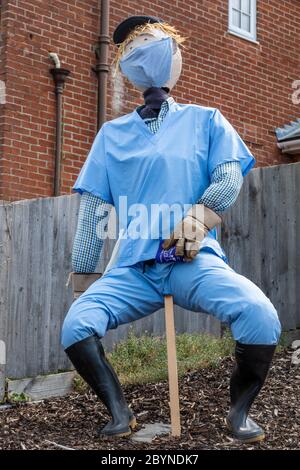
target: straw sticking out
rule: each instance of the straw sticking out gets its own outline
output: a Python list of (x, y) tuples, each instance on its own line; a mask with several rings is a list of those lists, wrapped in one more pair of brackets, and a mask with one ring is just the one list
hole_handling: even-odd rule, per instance
[(122, 56), (128, 43), (141, 34), (146, 33), (150, 33), (154, 29), (158, 29), (164, 32), (169, 36), (173, 38), (178, 44), (181, 44), (187, 39), (180, 35), (176, 28), (172, 26), (167, 23), (149, 23), (151, 22), (145, 24), (137, 26), (127, 37), (121, 44), (117, 44), (118, 48), (116, 55), (113, 61), (113, 65), (115, 65), (114, 73), (115, 75), (119, 68), (119, 63)]

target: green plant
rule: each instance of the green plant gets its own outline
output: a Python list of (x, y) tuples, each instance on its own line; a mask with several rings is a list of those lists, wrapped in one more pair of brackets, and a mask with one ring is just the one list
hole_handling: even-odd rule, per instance
[[(149, 336), (136, 337), (132, 332), (126, 340), (117, 344), (113, 352), (108, 354), (108, 358), (115, 369), (122, 383), (147, 383), (156, 382), (167, 379), (168, 375), (167, 366), (167, 351), (165, 338)], [(206, 334), (185, 334), (177, 335), (176, 340), (178, 368), (179, 376), (183, 375), (188, 371), (210, 366), (217, 366), (220, 360), (224, 357), (232, 354), (234, 346), (234, 342), (231, 337), (227, 333), (222, 339)], [(78, 375), (74, 382), (76, 392), (83, 393), (88, 389), (85, 383)]]
[(10, 392), (7, 397), (7, 401), (13, 403), (18, 403), (31, 401), (30, 397), (23, 392), (22, 393)]

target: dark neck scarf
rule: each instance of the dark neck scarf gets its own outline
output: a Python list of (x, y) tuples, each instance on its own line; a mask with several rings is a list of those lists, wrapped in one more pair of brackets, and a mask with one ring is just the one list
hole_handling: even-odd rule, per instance
[(158, 115), (161, 108), (162, 103), (169, 98), (169, 95), (166, 88), (150, 87), (143, 93), (145, 104), (139, 111), (139, 113), (142, 119), (151, 118), (157, 118)]

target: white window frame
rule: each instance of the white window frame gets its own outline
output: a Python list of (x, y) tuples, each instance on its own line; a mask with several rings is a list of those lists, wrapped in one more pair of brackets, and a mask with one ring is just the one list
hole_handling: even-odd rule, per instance
[(228, 26), (228, 31), (247, 40), (257, 42), (256, 22), (257, 12), (257, 0), (250, 0), (250, 32), (238, 27), (233, 24), (233, 0), (229, 0), (229, 11), (228, 15), (229, 19)]

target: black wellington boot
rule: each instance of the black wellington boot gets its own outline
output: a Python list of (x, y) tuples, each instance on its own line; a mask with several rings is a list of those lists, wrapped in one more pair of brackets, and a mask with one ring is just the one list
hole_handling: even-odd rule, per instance
[(100, 430), (100, 435), (120, 437), (130, 435), (132, 430), (136, 425), (136, 419), (127, 404), (119, 381), (117, 375), (105, 356), (104, 350), (99, 337), (95, 335), (78, 342), (67, 348), (65, 351), (78, 372), (94, 391), (100, 400), (104, 403), (112, 417), (112, 420)]
[(229, 428), (232, 432), (235, 438), (245, 442), (254, 442), (263, 440), (265, 436), (264, 432), (252, 419), (248, 417), (248, 413), (253, 402), (264, 384), (272, 359), (276, 346), (274, 345), (247, 345), (237, 342), (235, 351), (236, 365), (231, 378), (230, 385), (231, 407), (226, 420)]

